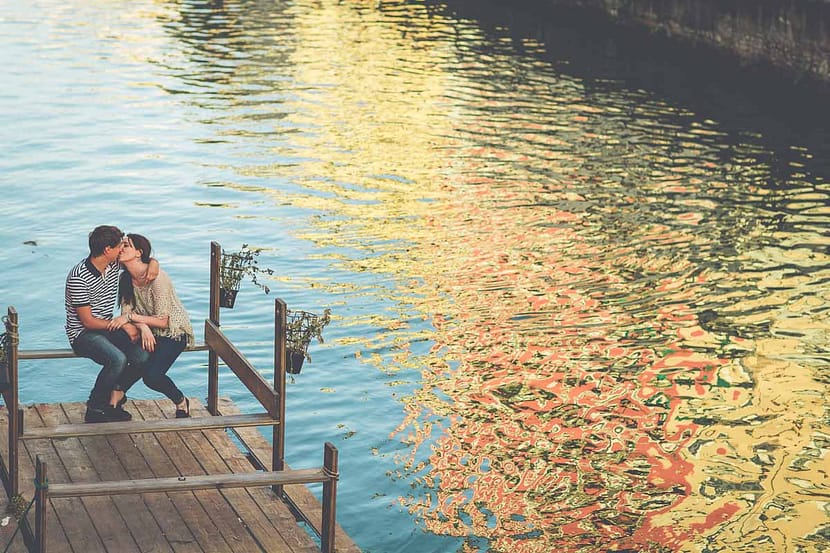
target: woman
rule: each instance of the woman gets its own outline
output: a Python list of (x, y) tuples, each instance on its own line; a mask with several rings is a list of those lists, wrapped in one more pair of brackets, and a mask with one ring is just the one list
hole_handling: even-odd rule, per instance
[(147, 267), (150, 260), (151, 244), (147, 238), (138, 234), (128, 234), (126, 242), (120, 255), (119, 260), (126, 270), (122, 273), (119, 285), (119, 302), (121, 306), (121, 315), (112, 321), (111, 326), (116, 329), (130, 322), (139, 327), (142, 347), (152, 354), (143, 369), (143, 375), (125, 371), (121, 384), (124, 394), (118, 403), (122, 405), (126, 400), (126, 392), (140, 377), (149, 388), (165, 394), (176, 405), (176, 418), (190, 417), (189, 401), (166, 374), (185, 347), (194, 345), (194, 336), (189, 316), (177, 296), (171, 281), (165, 271), (160, 270), (157, 278), (149, 284), (145, 279)]

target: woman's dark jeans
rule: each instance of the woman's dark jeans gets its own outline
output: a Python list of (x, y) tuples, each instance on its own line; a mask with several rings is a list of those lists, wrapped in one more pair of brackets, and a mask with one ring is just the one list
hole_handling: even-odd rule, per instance
[(144, 364), (149, 360), (149, 354), (141, 348), (141, 344), (133, 343), (123, 330), (112, 331), (85, 330), (72, 342), (72, 349), (79, 356), (91, 359), (102, 366), (88, 400), (87, 405), (94, 408), (102, 409), (109, 405), (112, 390), (121, 389), (119, 383), (125, 373), (134, 371), (140, 373)]
[(183, 394), (166, 374), (172, 365), (187, 345), (187, 337), (183, 335), (174, 339), (160, 336), (156, 336), (155, 350), (149, 355), (149, 359), (140, 371), (129, 369), (121, 376), (121, 389), (126, 391), (142, 377), (146, 386), (163, 394), (177, 405), (185, 398)]

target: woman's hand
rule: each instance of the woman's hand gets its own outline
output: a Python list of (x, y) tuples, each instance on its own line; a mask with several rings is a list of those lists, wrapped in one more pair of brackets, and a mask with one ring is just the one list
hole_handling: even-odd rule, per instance
[(110, 320), (107, 326), (107, 330), (112, 331), (117, 330), (121, 328), (129, 322), (128, 315), (123, 314)]
[(139, 327), (141, 332), (142, 346), (145, 350), (149, 352), (153, 352), (155, 347), (156, 341), (154, 336), (150, 327), (142, 323)]

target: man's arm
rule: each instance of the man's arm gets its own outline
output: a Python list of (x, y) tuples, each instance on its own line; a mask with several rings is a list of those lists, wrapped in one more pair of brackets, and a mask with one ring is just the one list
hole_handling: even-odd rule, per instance
[(112, 325), (114, 320), (96, 318), (92, 313), (90, 305), (76, 307), (75, 309), (79, 319), (86, 329), (91, 330), (107, 330), (111, 331), (119, 328), (125, 331), (132, 341), (136, 342), (141, 334), (134, 324), (128, 323), (116, 326)]
[(154, 258), (150, 258), (147, 269), (145, 277), (148, 282), (152, 282), (157, 278), (159, 274), (160, 266), (159, 262)]
[(89, 305), (83, 305), (85, 306), (76, 307), (75, 310), (81, 323), (82, 323), (87, 330), (107, 330), (110, 323), (110, 319), (101, 319), (94, 316)]

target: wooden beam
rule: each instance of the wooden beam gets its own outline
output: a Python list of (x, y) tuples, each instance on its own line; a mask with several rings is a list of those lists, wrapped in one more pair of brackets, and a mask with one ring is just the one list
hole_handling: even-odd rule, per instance
[(211, 349), (216, 352), (223, 361), (236, 375), (266, 410), (276, 419), (279, 415), (277, 408), (277, 393), (273, 388), (254, 368), (251, 364), (212, 321), (205, 319), (205, 340)]
[(220, 416), (194, 417), (179, 419), (166, 419), (135, 421), (79, 424), (65, 424), (49, 427), (40, 427), (28, 429), (19, 439), (26, 440), (52, 438), (62, 438), (116, 434), (132, 434), (154, 432), (166, 432), (224, 428), (262, 426), (272, 426), (280, 422), (267, 413)]
[[(220, 288), (219, 277), (222, 253), (222, 248), (217, 242), (212, 241), (210, 245), (210, 281), (209, 286), (210, 294), (209, 301), (210, 309), (208, 318), (218, 327), (220, 324), (220, 311), (219, 302)], [(208, 356), (208, 382), (207, 409), (213, 415), (218, 415), (218, 396), (219, 392), (218, 371), (218, 358), (216, 352), (211, 349)]]
[(314, 468), (275, 472), (236, 473), (217, 475), (184, 476), (163, 478), (83, 483), (49, 484), (49, 498), (53, 498), (130, 494), (215, 489), (238, 488), (276, 485), (319, 483), (332, 479), (323, 468)]
[[(40, 350), (19, 350), (18, 359), (23, 360), (50, 359), (54, 359), (75, 358), (80, 357), (71, 349), (44, 349)], [(191, 347), (187, 348), (183, 351), (208, 351), (209, 347), (203, 343), (198, 343)]]

